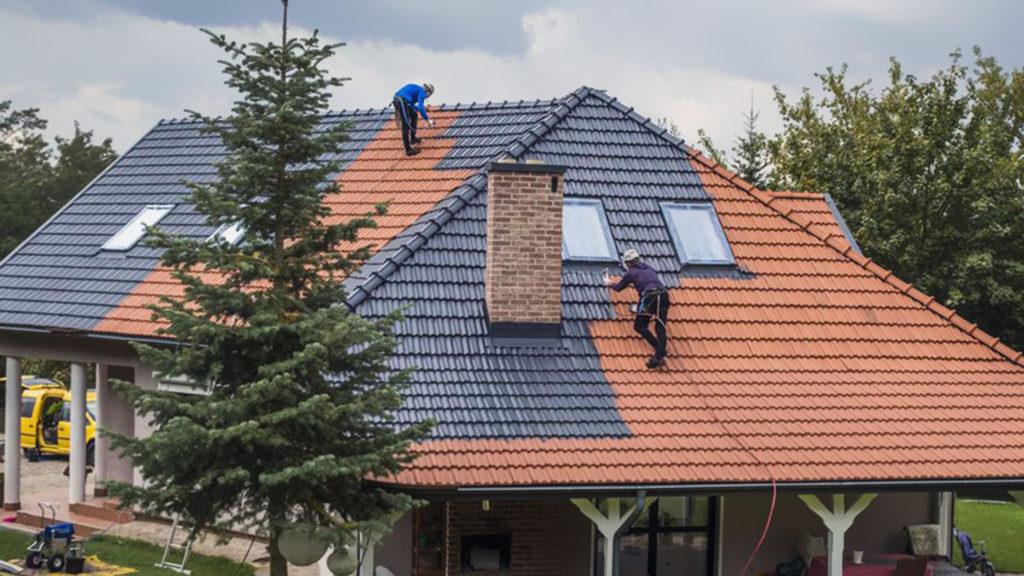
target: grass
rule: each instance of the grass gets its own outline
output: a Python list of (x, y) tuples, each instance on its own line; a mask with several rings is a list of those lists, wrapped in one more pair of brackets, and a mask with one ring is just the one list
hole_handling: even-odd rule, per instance
[[(955, 513), (957, 527), (969, 533), (975, 543), (985, 540), (989, 560), (993, 562), (998, 572), (1005, 573), (1024, 573), (1024, 508), (1013, 503), (996, 503), (957, 499)], [(958, 566), (963, 564), (958, 545), (954, 545), (954, 559)]]
[[(171, 572), (154, 566), (162, 557), (162, 547), (136, 540), (121, 539), (110, 536), (105, 536), (87, 541), (85, 548), (87, 556), (95, 555), (103, 562), (136, 569), (137, 576), (167, 576)], [(225, 558), (194, 554), (190, 558), (187, 566), (195, 576), (251, 576), (255, 573), (250, 565), (241, 566), (237, 563)], [(30, 535), (12, 530), (0, 530), (0, 558), (9, 559), (24, 558), (26, 547), (33, 541)]]

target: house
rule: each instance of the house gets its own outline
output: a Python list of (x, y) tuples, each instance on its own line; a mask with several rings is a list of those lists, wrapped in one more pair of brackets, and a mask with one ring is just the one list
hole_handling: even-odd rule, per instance
[[(463, 573), (471, 566), (494, 573), (539, 576), (737, 574), (756, 546), (774, 498), (774, 519), (751, 569), (758, 574), (795, 557), (809, 536), (827, 538), (828, 570), (835, 575), (846, 551), (864, 550), (868, 555), (904, 551), (906, 525), (939, 523), (948, 552), (954, 489), (1019, 489), (1024, 483), (1024, 368), (1022, 356), (862, 255), (830, 198), (819, 194), (757, 190), (602, 91), (584, 87), (561, 99), (441, 106), (419, 156), (405, 158), (389, 109), (329, 114), (324, 123), (351, 122), (340, 193), (327, 199), (334, 218), (346, 218), (388, 199), (392, 210), (365, 238), (380, 249), (349, 281), (349, 306), (368, 317), (408, 305), (393, 365), (416, 368), (399, 418), (408, 422), (431, 418), (438, 422), (432, 438), (415, 448), (422, 456), (396, 477), (375, 480), (431, 502), (405, 518), (373, 549), (373, 564), (400, 576)], [(140, 244), (143, 222), (198, 239), (218, 233), (188, 206), (182, 179), (208, 182), (224, 149), (191, 121), (161, 122), (0, 265), (0, 353), (8, 357), (8, 382), (17, 382), (18, 357), (42, 357), (72, 362), (72, 394), (84, 398), (86, 362), (97, 364), (98, 418), (103, 427), (144, 435), (148, 426), (111, 393), (105, 379), (114, 375), (142, 386), (170, 388), (133, 354), (128, 341), (162, 341), (146, 305), (178, 289), (157, 263), (158, 253)], [(632, 331), (631, 296), (602, 287), (602, 270), (620, 273), (617, 254), (635, 247), (671, 288), (669, 365), (653, 372), (643, 367), (650, 350)], [(85, 503), (84, 435), (75, 430), (69, 494), (71, 503)], [(95, 472), (99, 479), (133, 480), (132, 466), (111, 454), (101, 437)], [(4, 507), (19, 506), (18, 453), (7, 445)], [(7, 388), (8, 438), (20, 388)]]

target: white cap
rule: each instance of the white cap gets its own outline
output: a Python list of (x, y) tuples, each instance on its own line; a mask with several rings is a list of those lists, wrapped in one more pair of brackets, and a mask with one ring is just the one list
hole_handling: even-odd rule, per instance
[(622, 256), (624, 262), (629, 262), (639, 260), (640, 256), (638, 252), (634, 249), (628, 249)]

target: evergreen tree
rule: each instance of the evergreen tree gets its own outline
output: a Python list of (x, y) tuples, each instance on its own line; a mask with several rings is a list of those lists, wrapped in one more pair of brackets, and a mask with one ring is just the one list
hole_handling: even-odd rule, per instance
[(429, 423), (401, 426), (393, 419), (408, 373), (389, 369), (387, 361), (395, 345), (392, 330), (397, 314), (373, 322), (348, 311), (341, 280), (369, 255), (369, 249), (341, 250), (358, 243), (358, 232), (371, 226), (383, 210), (341, 224), (327, 223), (324, 196), (337, 190), (326, 180), (340, 169), (335, 154), (346, 137), (344, 126), (322, 126), (331, 88), (342, 85), (340, 79), (329, 77), (321, 64), (336, 51), (317, 37), (287, 38), (287, 2), (280, 43), (240, 44), (209, 32), (213, 43), (225, 51), (226, 84), (241, 93), (228, 118), (220, 120), (192, 113), (208, 133), (220, 136), (227, 151), (214, 184), (189, 183), (192, 204), (215, 225), (241, 225), (245, 231), (243, 242), (195, 241), (153, 230), (152, 245), (163, 249), (162, 262), (183, 286), (183, 292), (154, 307), (155, 316), (167, 323), (162, 332), (180, 343), (175, 347), (136, 346), (142, 359), (165, 377), (184, 377), (203, 386), (207, 395), (182, 396), (114, 384), (155, 427), (148, 438), (115, 437), (114, 447), (133, 461), (147, 481), (143, 486), (113, 485), (124, 504), (153, 513), (180, 513), (196, 532), (209, 526), (259, 527), (268, 537), (272, 576), (287, 574), (287, 565), (277, 546), (283, 529), (298, 521), (317, 526), (318, 534), (339, 543), (350, 542), (356, 530), (380, 530), (386, 518), (412, 507), (411, 498), (367, 484), (367, 478), (391, 475), (411, 459), (408, 446), (428, 433)]
[(760, 113), (754, 110), (752, 97), (750, 112), (743, 115), (744, 121), (743, 132), (736, 140), (733, 150), (734, 165), (731, 170), (748, 182), (762, 189), (768, 186), (767, 171), (769, 167), (768, 148), (768, 139), (765, 134), (757, 130), (757, 123)]

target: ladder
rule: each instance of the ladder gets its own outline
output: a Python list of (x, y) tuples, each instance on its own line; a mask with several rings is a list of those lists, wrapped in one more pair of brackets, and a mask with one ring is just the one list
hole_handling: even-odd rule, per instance
[[(190, 555), (193, 539), (190, 535), (182, 546), (175, 544), (175, 539), (179, 527), (180, 515), (176, 513), (173, 519), (171, 532), (164, 549), (161, 561), (155, 565), (156, 567), (170, 570), (179, 574), (190, 575), (191, 571), (185, 568)], [(180, 563), (170, 562), (168, 559), (172, 550), (178, 551), (182, 554)]]

